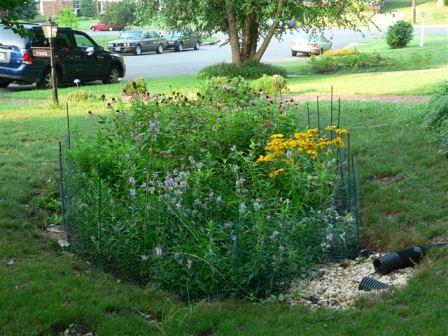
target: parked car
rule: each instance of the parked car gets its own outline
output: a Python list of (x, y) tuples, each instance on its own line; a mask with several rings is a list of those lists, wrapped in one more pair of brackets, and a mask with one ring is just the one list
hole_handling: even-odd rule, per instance
[[(101, 80), (105, 83), (116, 83), (120, 77), (125, 75), (125, 65), (122, 56), (112, 52), (104, 51), (103, 47), (97, 45), (93, 39), (83, 32), (65, 28), (59, 28), (54, 43), (57, 79), (61, 83), (68, 82), (72, 83), (75, 79), (85, 82)], [(27, 37), (22, 37), (0, 24), (0, 87), (7, 87), (10, 83), (27, 84), (36, 83), (38, 88), (47, 88), (51, 87), (50, 57), (42, 57), (42, 48), (48, 48), (48, 40), (44, 38), (42, 28), (37, 25), (25, 25), (25, 29), (29, 33)]]
[(168, 44), (166, 49), (173, 49), (176, 51), (180, 52), (187, 48), (192, 48), (198, 51), (201, 45), (201, 41), (199, 37), (190, 32), (173, 31), (168, 34), (167, 37)]
[(155, 52), (161, 55), (168, 44), (167, 41), (163, 36), (158, 33), (154, 31), (140, 30), (131, 30), (123, 33), (118, 40), (115, 40), (108, 42), (108, 49), (115, 52), (126, 53), (133, 53), (136, 55), (140, 55), (144, 52), (151, 51), (157, 51)]
[(124, 25), (120, 24), (111, 25), (103, 23), (99, 23), (94, 25), (93, 25), (89, 28), (93, 31), (111, 31), (116, 30), (114, 31), (119, 31), (124, 29)]
[(317, 55), (322, 54), (326, 51), (331, 49), (333, 43), (322, 34), (304, 34), (298, 38), (292, 41), (290, 45), (291, 51), (292, 56), (297, 56), (298, 52), (299, 53), (307, 55), (313, 55), (311, 54)]

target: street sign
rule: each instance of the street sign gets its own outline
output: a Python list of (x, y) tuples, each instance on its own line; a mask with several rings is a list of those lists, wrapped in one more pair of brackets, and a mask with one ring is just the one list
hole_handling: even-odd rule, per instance
[(50, 49), (48, 48), (32, 48), (32, 52), (33, 56), (38, 57), (50, 57)]

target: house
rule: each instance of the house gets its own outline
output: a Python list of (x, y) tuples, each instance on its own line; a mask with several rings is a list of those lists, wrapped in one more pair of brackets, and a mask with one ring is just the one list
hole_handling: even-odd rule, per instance
[(59, 12), (65, 8), (71, 8), (75, 11), (79, 8), (78, 1), (76, 0), (40, 0), (39, 7), (38, 6), (39, 12), (39, 14), (46, 17), (50, 16), (54, 16), (58, 14)]

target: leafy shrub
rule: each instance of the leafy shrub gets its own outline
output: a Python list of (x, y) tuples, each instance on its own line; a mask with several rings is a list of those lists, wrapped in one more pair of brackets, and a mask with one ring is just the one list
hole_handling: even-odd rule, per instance
[(395, 49), (398, 48), (402, 48), (406, 47), (411, 40), (413, 36), (413, 27), (410, 23), (403, 21), (397, 21), (394, 25), (390, 27), (387, 33), (387, 42), (390, 47)]
[(113, 26), (121, 27), (125, 27), (132, 24), (135, 20), (136, 5), (134, 1), (128, 0), (117, 2), (106, 2), (106, 10), (105, 14), (101, 16), (101, 22)]
[(123, 88), (123, 94), (128, 95), (136, 95), (145, 93), (148, 91), (147, 86), (146, 80), (142, 77), (140, 77), (135, 80), (130, 82), (126, 83)]
[(67, 96), (67, 100), (68, 102), (79, 103), (92, 101), (96, 99), (95, 95), (89, 91), (79, 90), (77, 90), (71, 93)]
[(73, 12), (73, 9), (67, 8), (65, 8), (57, 14), (56, 19), (57, 24), (62, 27), (77, 28), (79, 25), (78, 19), (76, 16)]
[(264, 76), (256, 80), (252, 84), (253, 88), (257, 91), (262, 92), (268, 95), (277, 95), (287, 90), (286, 82), (284, 77), (277, 75), (272, 76), (262, 75)]
[(81, 13), (82, 16), (87, 17), (95, 17), (97, 14), (97, 4), (95, 0), (80, 0), (79, 4)]
[[(253, 92), (249, 84), (238, 78), (220, 78), (209, 79), (195, 101), (176, 93), (172, 96), (156, 96), (148, 100), (137, 100), (130, 107), (98, 120), (99, 128), (93, 140), (80, 140), (69, 152), (71, 172), (65, 179), (68, 192), (65, 207), (70, 237), (78, 242), (72, 245), (84, 256), (108, 265), (110, 269), (150, 281), (152, 285), (173, 291), (183, 297), (264, 297), (282, 292), (289, 286), (290, 280), (303, 274), (324, 257), (335, 243), (346, 244), (353, 239), (353, 217), (334, 205), (334, 191), (339, 184), (337, 152), (344, 146), (343, 135), (346, 131), (329, 127), (324, 133), (298, 124), (295, 106), (288, 106), (280, 112), (278, 106)], [(233, 101), (226, 105), (233, 94)]]
[(312, 72), (320, 74), (321, 73), (331, 73), (339, 71), (339, 67), (337, 59), (333, 57), (328, 57), (324, 56), (320, 57), (312, 56), (310, 60), (310, 67)]
[(359, 53), (356, 49), (338, 49), (336, 50), (328, 50), (323, 53), (323, 56), (338, 56), (351, 55), (355, 55)]
[(439, 126), (446, 120), (448, 120), (448, 92), (441, 92), (436, 94), (432, 97), (428, 107), (428, 111), (426, 117), (427, 124), (430, 126)]
[(357, 53), (357, 54), (338, 56), (339, 57), (325, 56), (315, 56), (311, 57), (310, 64), (311, 71), (315, 73), (331, 73), (340, 70), (349, 70), (354, 71), (368, 69), (388, 67), (392, 67), (396, 65), (396, 61), (389, 57), (383, 56), (378, 53)]
[(211, 65), (203, 69), (199, 72), (198, 77), (203, 79), (207, 78), (218, 77), (241, 77), (247, 79), (256, 79), (260, 78), (264, 75), (280, 75), (286, 78), (287, 74), (285, 69), (281, 67), (268, 64), (261, 63), (256, 61), (249, 61), (251, 62), (246, 62), (241, 65), (237, 65), (232, 63), (224, 63), (226, 62)]

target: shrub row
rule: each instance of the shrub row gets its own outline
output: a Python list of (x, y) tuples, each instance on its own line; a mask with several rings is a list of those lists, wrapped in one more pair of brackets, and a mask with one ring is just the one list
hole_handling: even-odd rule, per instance
[(371, 69), (387, 67), (392, 67), (396, 65), (396, 61), (389, 57), (383, 56), (378, 53), (357, 53), (357, 54), (338, 56), (337, 57), (324, 55), (311, 57), (310, 64), (311, 71), (314, 73), (333, 73), (342, 70), (350, 70), (357, 71), (363, 69)]
[(255, 61), (250, 61), (242, 64), (243, 65), (238, 65), (231, 63), (224, 63), (226, 62), (211, 65), (203, 69), (199, 72), (198, 77), (203, 79), (207, 78), (218, 77), (242, 77), (246, 79), (256, 79), (260, 78), (264, 75), (279, 75), (283, 77), (287, 77), (287, 70), (279, 66), (276, 66)]

